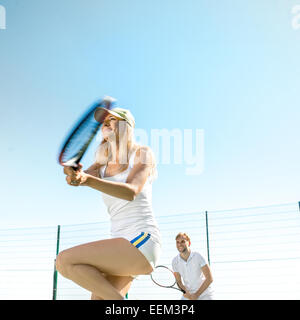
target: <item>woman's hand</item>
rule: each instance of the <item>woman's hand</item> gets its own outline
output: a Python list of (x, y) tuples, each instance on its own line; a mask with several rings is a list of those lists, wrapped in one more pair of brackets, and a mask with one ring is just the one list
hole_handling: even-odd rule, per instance
[(71, 167), (64, 167), (64, 174), (66, 174), (67, 175), (66, 180), (69, 185), (74, 186), (82, 186), (86, 185), (86, 183), (88, 175), (82, 171), (82, 164), (79, 164), (78, 168), (76, 169), (75, 169)]

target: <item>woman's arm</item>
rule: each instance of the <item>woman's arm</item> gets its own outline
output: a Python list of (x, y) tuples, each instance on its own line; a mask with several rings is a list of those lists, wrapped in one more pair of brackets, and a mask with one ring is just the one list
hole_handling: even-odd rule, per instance
[(87, 186), (110, 195), (116, 197), (129, 201), (134, 200), (136, 196), (142, 189), (150, 173), (152, 166), (151, 161), (145, 162), (143, 157), (147, 156), (145, 153), (147, 153), (148, 157), (152, 154), (150, 149), (147, 147), (143, 147), (139, 149), (136, 155), (135, 163), (127, 179), (126, 183), (110, 181), (105, 180), (84, 172), (82, 171), (75, 171), (69, 167), (64, 167), (64, 172), (67, 176), (66, 181), (71, 185), (76, 186), (80, 185)]
[(86, 179), (85, 181), (82, 185), (88, 186), (94, 189), (112, 196), (129, 201), (131, 201), (135, 199), (136, 194), (134, 185), (131, 185), (127, 183), (117, 182), (104, 180), (100, 178), (97, 178), (93, 176), (86, 174)]
[(95, 163), (88, 168), (89, 169), (84, 170), (84, 173), (91, 175), (95, 177), (99, 177), (99, 173), (101, 165), (97, 163)]

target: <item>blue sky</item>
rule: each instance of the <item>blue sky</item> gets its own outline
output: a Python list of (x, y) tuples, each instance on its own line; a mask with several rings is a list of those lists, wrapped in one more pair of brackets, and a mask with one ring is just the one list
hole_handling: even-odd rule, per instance
[[(28, 0), (0, 0), (6, 11), (7, 28), (0, 31), (0, 134), (2, 146), (0, 197), (1, 228), (92, 222), (108, 217), (99, 192), (85, 188), (71, 188), (65, 184), (62, 169), (57, 163), (57, 152), (63, 138), (70, 127), (90, 103), (105, 95), (117, 97), (119, 105), (130, 109), (136, 118), (136, 126), (150, 133), (152, 129), (204, 130), (204, 169), (201, 175), (186, 175), (187, 164), (158, 164), (159, 178), (154, 184), (153, 205), (157, 215), (256, 206), (299, 201), (300, 162), (299, 139), (300, 134), (299, 118), (300, 30), (293, 29), (291, 9), (299, 2), (282, 0), (246, 1), (203, 1), (189, 0), (184, 2), (175, 0), (157, 1), (118, 0), (114, 1), (78, 0), (50, 1)], [(92, 160), (93, 149), (82, 162), (86, 165)]]

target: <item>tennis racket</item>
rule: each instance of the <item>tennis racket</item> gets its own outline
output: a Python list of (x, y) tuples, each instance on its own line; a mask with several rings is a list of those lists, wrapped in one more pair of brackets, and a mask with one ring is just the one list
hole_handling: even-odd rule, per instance
[(76, 123), (70, 131), (70, 132), (65, 139), (59, 152), (58, 161), (62, 166), (69, 166), (75, 169), (77, 169), (80, 161), (84, 155), (90, 144), (97, 133), (100, 127), (108, 113), (105, 109), (97, 109), (97, 121), (94, 116), (94, 115), (97, 108), (102, 107), (108, 109), (110, 109), (113, 104), (116, 100), (110, 97), (105, 97), (104, 99), (96, 102), (86, 111)]
[(163, 265), (157, 265), (151, 275), (150, 275), (153, 282), (157, 285), (161, 287), (167, 288), (171, 288), (182, 292), (184, 293), (186, 292), (182, 289), (178, 287), (175, 276), (173, 271), (167, 267)]

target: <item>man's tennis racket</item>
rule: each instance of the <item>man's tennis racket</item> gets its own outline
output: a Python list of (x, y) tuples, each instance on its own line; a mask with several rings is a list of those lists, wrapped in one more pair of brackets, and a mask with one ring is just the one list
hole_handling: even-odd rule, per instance
[[(79, 163), (86, 151), (88, 147), (97, 133), (100, 127), (108, 113), (105, 109), (109, 109), (116, 100), (110, 97), (105, 97), (104, 99), (96, 102), (88, 109), (76, 123), (68, 135), (63, 143), (59, 153), (58, 162), (63, 166), (69, 166), (74, 168), (74, 169), (78, 168)], [(97, 122), (94, 117), (95, 110), (100, 107), (106, 108), (102, 110), (97, 111)]]
[(175, 276), (173, 271), (167, 267), (162, 265), (157, 265), (151, 275), (150, 275), (153, 282), (157, 285), (161, 287), (167, 288), (171, 288), (182, 292), (185, 293), (185, 291), (177, 286), (177, 284)]

